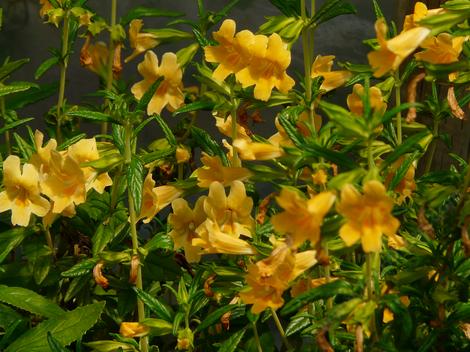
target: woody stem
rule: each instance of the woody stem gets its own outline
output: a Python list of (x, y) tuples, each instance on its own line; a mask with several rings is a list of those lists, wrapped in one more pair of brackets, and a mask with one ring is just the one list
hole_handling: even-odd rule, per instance
[[(116, 47), (113, 38), (112, 34), (112, 30), (116, 24), (117, 12), (117, 0), (111, 0), (111, 18), (110, 23), (111, 29), (110, 36), (108, 60), (107, 65), (106, 86), (106, 90), (109, 91), (112, 89), (113, 83), (113, 62), (115, 54)], [(108, 129), (108, 123), (106, 122), (102, 122), (101, 129), (101, 134), (106, 134)], [(109, 105), (108, 98), (104, 104)]]
[[(131, 237), (132, 245), (132, 249), (133, 255), (138, 255), (138, 238), (136, 224), (136, 213), (134, 205), (134, 197), (130, 187), (127, 188), (128, 197), (128, 201), (130, 224)], [(132, 157), (132, 140), (133, 132), (131, 124), (127, 124), (125, 128), (125, 162), (128, 167), (131, 163)], [(139, 322), (145, 319), (145, 311), (143, 302), (139, 299), (137, 299), (137, 303), (138, 317)], [(135, 285), (139, 289), (143, 289), (142, 278), (142, 273), (140, 263), (137, 270), (137, 277)], [(142, 352), (148, 352), (148, 338), (143, 336), (140, 340), (140, 346)]]
[(271, 311), (273, 319), (278, 330), (281, 336), (283, 343), (289, 352), (294, 350), (287, 338), (284, 330), (275, 310), (271, 308)]
[(62, 142), (62, 135), (61, 126), (64, 107), (65, 86), (66, 82), (66, 73), (68, 64), (69, 36), (69, 12), (67, 9), (64, 16), (62, 31), (62, 43), (61, 52), (60, 71), (59, 88), (59, 92), (57, 106), (57, 112), (56, 137), (59, 144)]

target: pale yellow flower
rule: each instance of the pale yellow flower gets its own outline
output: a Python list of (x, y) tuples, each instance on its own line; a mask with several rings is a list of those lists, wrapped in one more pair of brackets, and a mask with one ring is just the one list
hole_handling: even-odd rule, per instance
[(245, 160), (270, 160), (281, 157), (284, 153), (283, 149), (277, 145), (268, 143), (252, 142), (251, 140), (241, 139), (237, 139), (233, 141), (233, 145), (238, 153), (240, 159)]
[(43, 148), (44, 135), (38, 130), (36, 130), (34, 135), (35, 147), (36, 153), (33, 154), (28, 162), (35, 166), (36, 170), (40, 173), (40, 178), (42, 173), (48, 173), (49, 169), (49, 165), (51, 158), (51, 151), (53, 150), (55, 151), (57, 147), (57, 143), (55, 139), (50, 139), (47, 144)]
[(50, 205), (47, 199), (41, 197), (39, 185), (39, 174), (33, 165), (29, 164), (24, 164), (21, 171), (20, 160), (17, 156), (11, 155), (3, 161), (3, 183), (5, 190), (0, 193), (0, 212), (12, 210), (11, 221), (13, 225), (28, 226), (32, 214), (42, 217), (48, 213)]
[(337, 206), (337, 211), (346, 218), (346, 222), (340, 229), (339, 235), (345, 242), (348, 247), (359, 241), (361, 241), (364, 252), (380, 252), (382, 244), (382, 234), (390, 235), (394, 235), (399, 227), (400, 223), (391, 213), (393, 206), (393, 202), (391, 198), (387, 196), (385, 187), (379, 181), (373, 180), (368, 182), (363, 186), (364, 194), (360, 194), (353, 185), (346, 185), (341, 191), (341, 201)]
[[(365, 95), (364, 88), (361, 84), (355, 84), (353, 87), (353, 92), (347, 96), (347, 105), (350, 111), (354, 114), (358, 116), (362, 116), (364, 112), (364, 108), (362, 98)], [(387, 105), (384, 100), (380, 89), (376, 87), (369, 87), (369, 102), (371, 109), (375, 112), (373, 113), (382, 114), (386, 111)]]
[(150, 328), (143, 324), (138, 322), (121, 322), (120, 329), (119, 333), (124, 337), (129, 338), (137, 337), (141, 337), (146, 335), (150, 332)]
[(215, 181), (221, 182), (225, 186), (227, 186), (236, 180), (246, 180), (251, 176), (251, 172), (245, 168), (241, 167), (229, 167), (223, 166), (221, 159), (217, 156), (210, 156), (204, 153), (202, 153), (201, 161), (204, 165), (196, 170), (198, 182), (198, 186), (202, 188), (207, 188)]
[(86, 196), (86, 180), (84, 174), (79, 165), (73, 158), (65, 153), (61, 154), (56, 151), (51, 151), (50, 172), (44, 176), (40, 183), (43, 193), (49, 197), (53, 202), (52, 212), (57, 213), (62, 213), (67, 207), (81, 204), (85, 202)]
[(251, 56), (250, 64), (235, 74), (237, 79), (241, 83), (244, 88), (255, 85), (254, 92), (254, 97), (259, 100), (266, 101), (270, 98), (271, 94), (273, 88), (277, 88), (281, 93), (286, 93), (295, 85), (295, 81), (286, 73), (286, 69), (290, 65), (291, 59), (291, 54), (286, 45), (278, 34), (274, 33), (268, 37), (261, 36), (257, 36), (257, 43), (250, 46)]
[(139, 19), (135, 19), (130, 22), (129, 29), (129, 36), (130, 46), (134, 49), (132, 54), (125, 59), (126, 63), (133, 59), (142, 53), (157, 46), (159, 42), (155, 35), (150, 33), (142, 33), (141, 30), (143, 26), (143, 20)]
[(198, 237), (193, 238), (191, 245), (202, 248), (203, 252), (208, 254), (213, 253), (240, 255), (251, 255), (256, 254), (255, 249), (247, 242), (234, 235), (223, 232), (220, 228), (216, 221), (207, 218), (196, 230)]
[[(95, 138), (91, 138), (89, 139), (82, 139), (69, 147), (67, 153), (72, 158), (79, 164), (90, 162), (100, 158)], [(103, 173), (99, 174), (96, 170), (91, 167), (86, 166), (81, 168), (86, 181), (86, 190), (94, 189), (101, 194), (104, 192), (105, 187), (112, 185), (112, 180), (108, 173)]]
[(157, 90), (148, 105), (147, 110), (148, 115), (156, 114), (160, 114), (164, 107), (171, 111), (177, 109), (183, 105), (184, 101), (182, 77), (182, 70), (177, 62), (177, 58), (175, 54), (170, 52), (163, 54), (161, 65), (159, 65), (157, 55), (151, 51), (147, 51), (143, 62), (138, 65), (138, 70), (144, 79), (132, 86), (131, 91), (136, 99), (140, 99), (155, 81), (160, 77), (164, 77)]
[[(230, 114), (227, 118), (219, 117), (215, 116), (216, 122), (216, 126), (220, 132), (224, 135), (228, 137), (232, 137), (232, 118)], [(236, 127), (237, 131), (237, 138), (251, 140), (251, 139), (247, 132), (245, 128), (238, 123)]]
[(280, 196), (276, 197), (277, 203), (285, 210), (271, 217), (271, 221), (276, 231), (290, 235), (292, 239), (294, 247), (298, 247), (308, 239), (314, 246), (320, 239), (320, 228), (324, 217), (329, 211), (335, 200), (335, 196), (330, 192), (323, 192), (308, 199), (301, 197), (299, 193), (286, 187), (281, 190)]
[(249, 48), (257, 38), (262, 36), (255, 36), (252, 32), (245, 30), (235, 34), (236, 30), (236, 22), (230, 19), (226, 19), (222, 24), (218, 32), (213, 32), (213, 37), (219, 44), (215, 46), (206, 46), (204, 49), (206, 61), (219, 64), (213, 73), (213, 77), (221, 82), (228, 76), (233, 73), (237, 73), (248, 65), (251, 57), (249, 50)]
[(386, 39), (387, 31), (388, 31), (386, 23), (383, 19), (378, 19), (375, 24), (375, 28), (380, 49), (369, 53), (368, 56), (369, 63), (374, 71), (374, 77), (381, 77), (390, 71), (396, 71), (402, 62), (424, 41), (431, 31), (430, 29), (423, 27), (416, 27), (401, 33), (395, 37), (388, 40)]
[(222, 232), (238, 237), (241, 235), (251, 237), (255, 222), (251, 214), (253, 206), (253, 200), (247, 196), (244, 184), (240, 181), (234, 181), (231, 185), (229, 196), (226, 196), (224, 186), (219, 182), (214, 182), (210, 185), (208, 197), (204, 200), (204, 210), (207, 216), (219, 225)]
[(416, 60), (425, 61), (434, 64), (447, 64), (459, 61), (459, 56), (462, 51), (463, 45), (468, 38), (463, 36), (455, 37), (447, 33), (441, 33), (437, 36), (433, 36), (428, 38), (422, 42), (421, 47), (426, 50), (415, 54)]
[(197, 237), (196, 230), (206, 219), (206, 215), (203, 208), (205, 198), (204, 196), (197, 199), (194, 209), (190, 208), (185, 200), (181, 198), (175, 199), (172, 203), (173, 212), (168, 217), (168, 222), (172, 228), (169, 234), (169, 236), (173, 239), (175, 251), (182, 247), (184, 249), (186, 260), (191, 263), (199, 262), (201, 256), (200, 253), (200, 248), (192, 245), (192, 240)]
[(285, 303), (282, 297), (283, 292), (287, 289), (291, 281), (293, 280), (316, 263), (316, 252), (312, 250), (296, 254), (288, 245), (282, 243), (275, 248), (269, 257), (248, 266), (248, 272), (245, 278), (246, 282), (249, 287), (247, 290), (240, 292), (240, 297), (245, 304), (253, 304), (251, 311), (255, 314), (259, 314), (267, 308), (278, 309)]
[(314, 78), (319, 76), (323, 76), (324, 80), (319, 88), (328, 92), (341, 86), (345, 84), (348, 79), (352, 77), (352, 73), (346, 70), (331, 71), (333, 65), (333, 61), (335, 56), (331, 55), (325, 56), (318, 55), (312, 65), (311, 70), (311, 77)]
[(154, 188), (153, 191), (156, 194), (157, 198), (157, 211), (159, 211), (169, 205), (173, 201), (178, 198), (183, 194), (182, 190), (174, 186), (170, 185), (162, 185), (164, 186), (159, 186)]
[(154, 192), (155, 182), (152, 177), (152, 173), (149, 171), (144, 181), (142, 192), (142, 200), (140, 212), (137, 218), (142, 219), (144, 223), (148, 223), (154, 218), (158, 211), (158, 201), (156, 193)]
[(407, 15), (405, 17), (403, 31), (407, 31), (411, 29), (415, 28), (419, 26), (418, 22), (427, 17), (446, 12), (443, 8), (439, 8), (428, 10), (427, 6), (422, 2), (417, 1), (415, 5), (413, 14)]

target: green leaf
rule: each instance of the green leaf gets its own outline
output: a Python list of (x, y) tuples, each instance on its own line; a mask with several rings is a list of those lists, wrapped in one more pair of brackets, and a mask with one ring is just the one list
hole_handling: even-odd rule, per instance
[(173, 332), (173, 325), (172, 323), (165, 320), (152, 318), (148, 318), (143, 320), (142, 323), (150, 328), (150, 330), (149, 334), (155, 336), (162, 336), (170, 334)]
[(9, 62), (0, 67), (0, 81), (1, 81), (13, 72), (17, 70), (25, 64), (29, 62), (30, 61), (29, 57), (24, 59), (17, 60), (15, 61)]
[(47, 339), (49, 347), (51, 350), (51, 352), (68, 352), (68, 349), (64, 348), (57, 339), (54, 338), (50, 332), (47, 332)]
[(140, 7), (136, 7), (128, 12), (125, 16), (121, 18), (121, 25), (125, 25), (129, 23), (134, 19), (139, 19), (143, 17), (179, 17), (184, 16), (184, 13), (177, 12), (173, 11), (162, 10), (153, 8)]
[(440, 6), (443, 8), (454, 11), (465, 11), (470, 12), (470, 3), (466, 0), (449, 0), (451, 1), (447, 1), (443, 4)]
[(85, 133), (81, 133), (79, 134), (74, 136), (68, 139), (59, 145), (57, 148), (60, 151), (66, 150), (71, 145), (76, 143), (87, 136)]
[(290, 322), (287, 327), (285, 332), (287, 337), (288, 336), (292, 335), (301, 330), (311, 325), (311, 319), (308, 317), (304, 315), (298, 315), (300, 316), (296, 316), (292, 317)]
[(329, 161), (338, 165), (339, 166), (349, 169), (354, 169), (359, 166), (354, 162), (350, 156), (345, 153), (340, 152), (332, 150), (314, 143), (308, 144), (303, 146), (305, 154), (309, 154), (315, 157), (320, 158), (324, 158)]
[(28, 236), (34, 233), (34, 230), (30, 227), (22, 228), (16, 227), (1, 233), (0, 236), (0, 263), (2, 263), (10, 252), (18, 246)]
[(93, 352), (114, 352), (127, 351), (138, 352), (139, 350), (135, 348), (132, 344), (118, 341), (110, 340), (101, 340), (92, 342), (84, 343), (84, 345), (91, 348)]
[(353, 137), (357, 138), (366, 139), (369, 137), (370, 132), (365, 124), (365, 120), (353, 116), (349, 111), (339, 106), (322, 100), (319, 105), (320, 107), (335, 124), (339, 129), (341, 133), (348, 137)]
[(185, 105), (178, 109), (173, 112), (173, 116), (176, 116), (180, 114), (190, 112), (202, 110), (207, 111), (212, 111), (215, 106), (215, 103), (211, 101), (206, 100), (200, 100), (195, 102)]
[(3, 133), (16, 127), (31, 121), (35, 119), (33, 118), (24, 118), (11, 123), (7, 124), (1, 128), (0, 129), (0, 134), (4, 134)]
[(148, 105), (153, 97), (159, 86), (162, 82), (164, 80), (164, 76), (157, 78), (157, 80), (153, 83), (152, 83), (138, 102), (138, 103), (135, 110), (138, 111), (146, 111)]
[(243, 329), (238, 331), (230, 336), (227, 340), (223, 342), (218, 351), (219, 352), (235, 352), (244, 335), (246, 331), (246, 328)]
[(92, 239), (92, 252), (93, 256), (96, 256), (106, 248), (107, 244), (111, 241), (117, 236), (128, 226), (128, 222), (126, 221), (120, 223), (114, 224), (114, 220), (116, 219), (117, 212), (112, 215), (108, 224), (101, 223), (98, 227)]
[(42, 63), (36, 70), (34, 78), (37, 80), (38, 79), (46, 72), (55, 65), (59, 63), (59, 61), (58, 57), (51, 57)]
[(160, 115), (156, 114), (155, 113), (154, 117), (162, 129), (168, 142), (172, 147), (176, 147), (177, 143), (176, 138), (173, 133), (171, 129), (161, 117)]
[(273, 5), (281, 11), (284, 15), (289, 16), (300, 16), (301, 14), (301, 8), (300, 1), (298, 0), (269, 0)]
[(281, 313), (283, 315), (287, 315), (296, 311), (310, 302), (321, 299), (325, 299), (333, 296), (338, 294), (347, 295), (352, 295), (353, 293), (352, 286), (347, 282), (343, 280), (335, 280), (335, 281), (328, 283), (312, 289), (306, 292), (301, 294), (290, 301), (282, 308)]
[(279, 115), (279, 121), (283, 128), (285, 129), (286, 133), (289, 137), (294, 143), (297, 147), (301, 148), (305, 142), (303, 137), (298, 130), (294, 122), (302, 111), (305, 109), (300, 106), (295, 106), (293, 107), (289, 107), (283, 110)]
[(206, 316), (204, 320), (198, 325), (195, 331), (199, 332), (217, 323), (224, 314), (234, 309), (240, 305), (237, 304), (231, 304), (220, 307)]
[(145, 170), (144, 165), (142, 161), (138, 156), (134, 155), (131, 161), (127, 170), (127, 184), (130, 191), (133, 197), (135, 210), (138, 213), (140, 213), (142, 198), (143, 186), (145, 174)]
[(378, 4), (377, 0), (373, 0), (373, 3), (374, 11), (376, 19), (385, 18), (385, 17), (382, 10), (381, 9), (380, 5)]
[(460, 302), (455, 305), (456, 310), (449, 315), (446, 321), (449, 324), (456, 324), (460, 322), (469, 322), (470, 320), (470, 303), (462, 303)]
[(191, 39), (195, 38), (194, 37), (193, 33), (191, 33), (175, 29), (169, 28), (164, 28), (162, 29), (149, 29), (145, 30), (145, 32), (150, 33), (154, 35), (158, 41), (163, 42), (173, 42), (181, 40)]
[(219, 156), (221, 159), (223, 164), (226, 165), (228, 164), (228, 160), (224, 151), (214, 139), (204, 130), (198, 127), (192, 126), (191, 129), (191, 135), (195, 140), (197, 145), (201, 147), (201, 149), (207, 153), (212, 156)]
[(35, 314), (49, 318), (58, 318), (64, 315), (66, 313), (60, 307), (51, 301), (32, 291), (21, 287), (9, 287), (4, 285), (0, 285), (0, 301)]
[(36, 84), (27, 82), (13, 82), (8, 85), (6, 85), (0, 86), (0, 97), (8, 95), (19, 92), (25, 91), (33, 87), (39, 87)]
[(173, 322), (174, 314), (170, 307), (163, 303), (155, 297), (138, 288), (134, 287), (133, 288), (136, 293), (138, 298), (152, 311), (159, 317), (169, 322)]
[[(26, 160), (29, 160), (33, 153), (35, 152), (33, 148), (30, 143), (26, 142), (18, 133), (14, 132), (13, 131), (13, 136), (15, 140), (18, 149), (21, 154), (21, 157)], [(1, 256), (0, 254), (0, 262), (2, 261)], [(29, 126), (26, 127), (29, 128)], [(0, 252), (1, 254), (1, 249)]]
[(405, 176), (407, 172), (412, 165), (413, 161), (417, 159), (420, 156), (421, 152), (417, 151), (415, 151), (415, 152), (405, 159), (396, 171), (390, 183), (388, 188), (391, 190), (395, 189), (396, 187), (401, 181)]
[(172, 238), (165, 233), (161, 232), (156, 235), (149, 241), (144, 245), (144, 247), (148, 252), (153, 251), (158, 249), (171, 250), (174, 248)]
[(58, 86), (58, 82), (53, 82), (55, 83), (51, 83), (40, 85), (37, 87), (33, 87), (30, 89), (7, 97), (6, 102), (6, 107), (9, 109), (16, 110), (28, 105), (32, 104), (45, 99), (53, 95), (57, 92)]
[(349, 184), (359, 183), (360, 180), (367, 174), (366, 170), (362, 168), (358, 168), (347, 172), (342, 172), (332, 178), (328, 183), (328, 188), (333, 188), (338, 190), (342, 189), (344, 185)]
[(109, 115), (107, 114), (95, 111), (87, 110), (77, 110), (75, 111), (69, 111), (65, 114), (68, 116), (79, 117), (88, 120), (93, 121), (104, 122), (119, 123)]
[(172, 332), (175, 337), (180, 329), (181, 323), (184, 321), (185, 317), (185, 313), (182, 312), (182, 311), (178, 311), (180, 312), (177, 312), (174, 318), (172, 326)]
[(99, 260), (98, 258), (89, 258), (78, 263), (69, 269), (61, 273), (62, 278), (63, 277), (77, 277), (89, 274)]
[(150, 163), (156, 160), (160, 160), (170, 156), (173, 156), (175, 152), (176, 148), (174, 147), (173, 147), (161, 150), (156, 150), (152, 152), (144, 154), (140, 157), (143, 163), (146, 164)]
[(404, 143), (396, 147), (394, 151), (390, 153), (381, 165), (381, 168), (385, 168), (391, 164), (403, 155), (410, 152), (414, 151), (418, 148), (421, 152), (423, 149), (420, 144), (422, 141), (433, 137), (430, 132), (426, 130), (418, 133), (405, 139)]
[(323, 4), (316, 12), (314, 16), (312, 17), (311, 22), (317, 25), (327, 21), (338, 16), (348, 14), (354, 14), (357, 12), (355, 7), (351, 4), (348, 3), (343, 0), (326, 0)]
[(4, 352), (50, 352), (47, 340), (47, 333), (49, 332), (55, 336), (58, 342), (64, 346), (66, 346), (83, 336), (85, 332), (95, 325), (101, 314), (106, 302), (101, 302), (77, 308), (75, 310), (64, 313), (60, 318), (51, 318), (41, 323), (34, 328), (29, 330), (18, 338), (15, 342), (8, 347)]

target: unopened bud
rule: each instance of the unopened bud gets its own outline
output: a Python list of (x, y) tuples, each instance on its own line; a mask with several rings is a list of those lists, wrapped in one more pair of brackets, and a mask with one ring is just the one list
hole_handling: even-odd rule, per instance
[(124, 337), (132, 338), (133, 337), (141, 337), (147, 335), (150, 330), (147, 326), (137, 322), (122, 322), (120, 326), (120, 334)]
[(104, 263), (105, 262), (101, 261), (97, 263), (93, 269), (93, 277), (97, 285), (98, 285), (105, 289), (109, 286), (109, 282), (107, 278), (102, 274), (102, 268), (104, 267)]
[(131, 259), (131, 264), (130, 268), (129, 281), (131, 284), (135, 284), (137, 280), (138, 275), (138, 271), (140, 264), (140, 260), (138, 255), (134, 255)]

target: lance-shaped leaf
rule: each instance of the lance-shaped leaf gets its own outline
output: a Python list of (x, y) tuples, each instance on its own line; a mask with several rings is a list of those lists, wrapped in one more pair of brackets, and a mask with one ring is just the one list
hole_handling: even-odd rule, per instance
[(121, 18), (121, 25), (125, 25), (129, 23), (134, 19), (140, 19), (144, 17), (179, 17), (185, 15), (179, 12), (143, 7), (136, 7), (129, 11), (125, 16)]
[(31, 60), (28, 58), (24, 58), (26, 59), (22, 59), (14, 61), (9, 62), (0, 67), (0, 81), (1, 81), (5, 78), (12, 73), (17, 70), (25, 64), (29, 62)]
[(134, 155), (131, 160), (131, 161), (127, 170), (127, 183), (134, 202), (135, 211), (138, 213), (140, 212), (142, 200), (143, 185), (145, 174), (144, 176), (145, 171), (143, 162), (139, 157)]

